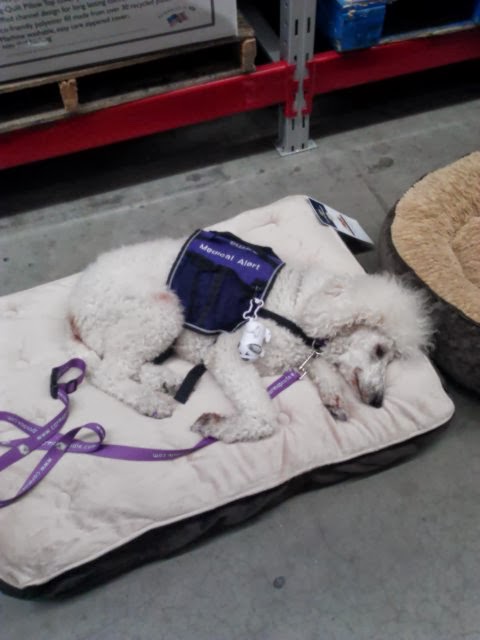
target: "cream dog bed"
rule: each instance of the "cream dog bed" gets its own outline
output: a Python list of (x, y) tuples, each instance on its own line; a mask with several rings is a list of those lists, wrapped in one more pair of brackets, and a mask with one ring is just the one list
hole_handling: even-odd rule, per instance
[[(174, 461), (128, 462), (67, 453), (43, 481), (24, 497), (0, 511), (0, 585), (4, 592), (20, 597), (54, 597), (82, 590), (147, 561), (165, 557), (206, 534), (241, 522), (304, 488), (323, 485), (386, 467), (414, 453), (425, 439), (452, 416), (454, 409), (427, 357), (420, 356), (414, 360), (393, 362), (388, 371), (386, 399), (381, 410), (358, 404), (354, 418), (345, 423), (336, 423), (321, 403), (312, 384), (305, 379), (294, 384), (274, 399), (281, 411), (282, 427), (274, 437), (259, 442), (228, 445), (219, 442)], [(15, 412), (38, 424), (44, 424), (60, 410), (59, 401), (51, 399), (48, 390), (50, 369), (70, 358), (71, 340), (65, 317), (66, 300), (73, 281), (71, 277), (0, 299), (0, 410)], [(144, 447), (188, 448), (199, 440), (188, 428), (203, 411), (229, 412), (229, 403), (206, 373), (188, 403), (179, 407), (171, 418), (160, 421), (142, 416), (85, 382), (71, 398), (71, 413), (65, 429), (95, 420), (106, 428), (107, 442)], [(295, 196), (240, 215), (214, 228), (231, 231), (247, 241), (271, 246), (283, 259), (324, 264), (330, 270), (353, 273), (362, 269), (332, 228), (320, 225), (306, 197)], [(14, 495), (43, 454), (35, 452), (0, 474), (0, 500)], [(9, 425), (0, 423), (0, 440), (14, 439), (23, 435)], [(186, 373), (188, 365), (177, 360), (175, 365)]]
[(426, 176), (411, 188), (400, 200), (387, 218), (381, 235), (380, 252), (382, 265), (395, 273), (408, 275), (416, 286), (423, 287), (430, 294), (437, 331), (435, 338), (436, 346), (433, 356), (439, 367), (465, 387), (480, 394), (480, 152), (476, 152)]

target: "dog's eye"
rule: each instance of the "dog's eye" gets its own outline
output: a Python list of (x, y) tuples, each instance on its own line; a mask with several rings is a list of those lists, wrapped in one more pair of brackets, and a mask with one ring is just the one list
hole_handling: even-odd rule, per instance
[(375, 356), (376, 358), (381, 359), (386, 355), (386, 351), (385, 347), (381, 345), (377, 345), (375, 349)]

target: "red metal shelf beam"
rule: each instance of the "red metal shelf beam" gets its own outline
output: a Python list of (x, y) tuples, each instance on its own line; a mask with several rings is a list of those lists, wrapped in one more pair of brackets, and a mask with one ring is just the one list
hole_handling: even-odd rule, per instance
[(310, 91), (312, 95), (320, 94), (420, 71), (455, 63), (480, 58), (480, 28), (476, 28), (448, 34), (402, 41), (385, 44), (366, 49), (341, 53), (329, 52), (317, 54), (307, 65), (310, 70)]
[(217, 118), (286, 102), (290, 86), (287, 80), (293, 73), (293, 68), (283, 61), (262, 66), (254, 73), (241, 75), (152, 96), (30, 129), (21, 129), (0, 136), (0, 169), (19, 165), (160, 132)]
[[(22, 129), (0, 136), (0, 169), (12, 167), (27, 163), (113, 143), (276, 104), (284, 104), (287, 110), (292, 110), (293, 67), (283, 62), (262, 65), (252, 74), (242, 75), (157, 95), (30, 129)], [(304, 84), (309, 107), (314, 95), (458, 62), (480, 58), (480, 29), (473, 29), (445, 35), (386, 44), (363, 50), (345, 53), (329, 52), (317, 54), (308, 64), (310, 74)]]

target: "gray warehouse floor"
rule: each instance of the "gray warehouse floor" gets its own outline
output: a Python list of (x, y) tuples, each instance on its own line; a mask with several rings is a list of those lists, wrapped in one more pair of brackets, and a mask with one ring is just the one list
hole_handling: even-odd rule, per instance
[[(449, 385), (457, 410), (449, 428), (421, 455), (383, 473), (298, 496), (244, 526), (229, 531), (168, 560), (144, 566), (93, 591), (62, 602), (26, 602), (0, 595), (0, 636), (2, 640), (254, 640), (480, 640), (480, 400)], [(276, 124), (276, 110), (267, 110), (6, 172), (1, 175), (0, 294), (8, 294), (82, 269), (98, 252), (117, 245), (163, 235), (178, 235), (293, 193), (307, 193), (357, 218), (374, 238), (388, 210), (415, 179), (480, 147), (479, 65), (469, 65), (343, 92), (317, 100), (312, 130), (318, 149), (281, 159), (272, 147)], [(367, 270), (376, 269), (375, 252), (360, 258)]]

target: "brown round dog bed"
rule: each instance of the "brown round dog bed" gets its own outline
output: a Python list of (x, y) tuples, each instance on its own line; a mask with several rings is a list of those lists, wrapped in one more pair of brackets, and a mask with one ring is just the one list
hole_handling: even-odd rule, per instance
[(465, 387), (480, 393), (480, 152), (475, 152), (446, 167), (429, 174), (413, 186), (400, 200), (385, 221), (380, 238), (380, 260), (383, 267), (398, 274), (405, 274), (429, 292), (437, 328), (435, 352), (433, 356), (439, 367)]

